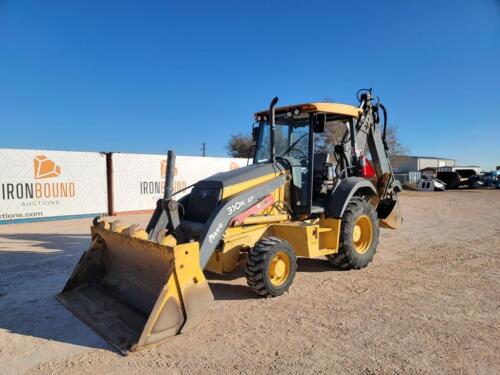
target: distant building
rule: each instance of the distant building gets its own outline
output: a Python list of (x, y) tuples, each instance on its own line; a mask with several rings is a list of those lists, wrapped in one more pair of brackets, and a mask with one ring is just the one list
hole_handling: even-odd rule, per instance
[(427, 167), (420, 170), (422, 176), (424, 176), (428, 178), (435, 178), (437, 173), (437, 168), (429, 167)]
[(434, 170), (440, 167), (454, 167), (457, 160), (437, 157), (411, 156), (403, 155), (391, 155), (390, 158), (392, 168), (395, 174), (408, 174), (409, 172), (420, 171), (424, 170), (428, 173), (432, 170)]

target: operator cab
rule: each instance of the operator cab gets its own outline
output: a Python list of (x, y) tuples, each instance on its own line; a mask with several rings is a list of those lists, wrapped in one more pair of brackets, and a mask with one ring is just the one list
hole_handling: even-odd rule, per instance
[(336, 167), (338, 163), (329, 152), (315, 151), (315, 146), (321, 146), (321, 133), (331, 131), (330, 126), (343, 126), (346, 131), (354, 118), (358, 117), (361, 110), (356, 107), (335, 103), (310, 103), (284, 107), (274, 109), (272, 104), (269, 111), (258, 112), (255, 116), (256, 121), (253, 131), (254, 140), (256, 145), (253, 164), (275, 162), (280, 163), (291, 170), (292, 202), (294, 206), (294, 212), (305, 214), (318, 214), (324, 212), (327, 199), (337, 181), (337, 175), (341, 173)]

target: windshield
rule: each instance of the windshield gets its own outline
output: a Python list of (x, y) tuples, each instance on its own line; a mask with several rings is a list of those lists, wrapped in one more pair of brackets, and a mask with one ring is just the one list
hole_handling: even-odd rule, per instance
[[(284, 115), (276, 116), (275, 121), (275, 151), (276, 157), (292, 157), (300, 161), (304, 166), (307, 165), (309, 141), (309, 114), (304, 114), (299, 117), (288, 117)], [(259, 135), (258, 142), (256, 146), (255, 161), (256, 163), (269, 161), (271, 157), (270, 142), (270, 125), (267, 121), (260, 123)]]

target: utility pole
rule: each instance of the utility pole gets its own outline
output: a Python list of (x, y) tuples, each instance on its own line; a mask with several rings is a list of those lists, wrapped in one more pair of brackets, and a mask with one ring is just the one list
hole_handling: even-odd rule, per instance
[(201, 150), (202, 152), (202, 156), (205, 157), (206, 157), (206, 142), (204, 142), (203, 141)]

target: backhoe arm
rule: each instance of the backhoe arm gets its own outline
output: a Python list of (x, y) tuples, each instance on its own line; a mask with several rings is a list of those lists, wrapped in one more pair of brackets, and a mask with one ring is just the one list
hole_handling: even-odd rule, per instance
[[(352, 120), (340, 146), (336, 147), (336, 153), (340, 158), (339, 162), (340, 168), (346, 176), (362, 176), (362, 169), (366, 160), (366, 150), (370, 153), (376, 174), (376, 187), (378, 195), (378, 204), (377, 209), (379, 218), (389, 227), (399, 227), (402, 220), (398, 207), (398, 195), (402, 188), (400, 182), (395, 179), (390, 163), (384, 136), (387, 120), (385, 108), (379, 103), (374, 103), (374, 99), (370, 90), (364, 90), (359, 97), (361, 114), (357, 120)], [(380, 128), (380, 109), (384, 115), (384, 129)]]

